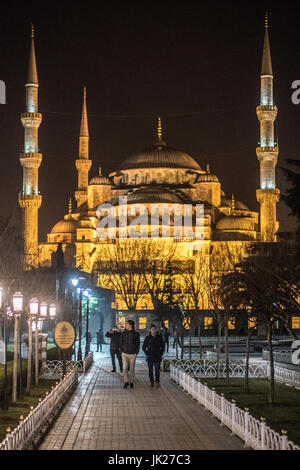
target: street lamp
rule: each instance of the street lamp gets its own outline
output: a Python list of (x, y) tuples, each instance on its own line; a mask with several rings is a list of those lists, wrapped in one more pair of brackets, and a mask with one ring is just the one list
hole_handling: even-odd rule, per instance
[(26, 391), (29, 392), (30, 390), (31, 385), (32, 363), (32, 333), (33, 329), (32, 324), (33, 324), (33, 320), (35, 320), (38, 315), (39, 303), (38, 299), (34, 298), (32, 298), (29, 303), (29, 309), (28, 330), (28, 354), (27, 375), (27, 382)]
[(46, 302), (42, 302), (38, 310), (38, 313), (35, 318), (35, 325), (33, 329), (34, 329), (35, 333), (35, 381), (36, 385), (38, 384), (39, 380), (39, 331), (41, 331), (43, 326), (43, 321), (45, 318), (46, 320), (48, 307)]
[[(15, 319), (14, 332), (14, 352), (13, 375), (13, 381), (12, 402), (16, 404), (17, 398), (17, 383), (18, 361), (18, 344), (19, 326), (19, 322), (20, 318), (23, 308), (23, 296), (19, 291), (13, 295), (13, 310)], [(20, 355), (20, 368), (21, 366), (21, 353)], [(20, 385), (21, 383), (21, 376), (20, 378)], [(20, 387), (21, 390), (21, 384)]]
[(49, 309), (49, 315), (51, 320), (54, 320), (56, 316), (56, 305), (54, 304), (50, 304)]
[(89, 340), (89, 303), (91, 295), (90, 293), (90, 289), (87, 289), (83, 291), (87, 301), (86, 316), (86, 340), (85, 353), (85, 357), (87, 357), (90, 351), (89, 350), (90, 343)]
[(82, 347), (81, 343), (82, 339), (82, 293), (84, 288), (82, 284), (84, 284), (86, 280), (83, 276), (78, 277), (80, 278), (74, 278), (71, 280), (73, 287), (77, 287), (77, 291), (79, 294), (79, 312), (78, 333), (78, 345), (77, 360), (80, 361), (82, 360)]

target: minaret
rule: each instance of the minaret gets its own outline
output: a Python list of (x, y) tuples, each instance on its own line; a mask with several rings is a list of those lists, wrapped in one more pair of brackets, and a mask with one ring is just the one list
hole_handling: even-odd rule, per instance
[(84, 87), (83, 100), (83, 106), (82, 111), (80, 132), (79, 141), (79, 156), (76, 162), (76, 168), (78, 172), (78, 184), (77, 189), (75, 192), (75, 196), (77, 203), (77, 207), (87, 201), (87, 189), (88, 185), (89, 171), (91, 167), (92, 162), (89, 158), (89, 138), (88, 123), (86, 103), (86, 87)]
[(260, 188), (257, 192), (257, 199), (260, 205), (260, 225), (261, 241), (266, 242), (276, 242), (276, 235), (279, 225), (276, 219), (276, 208), (280, 195), (280, 191), (276, 188), (275, 173), (279, 152), (274, 132), (274, 123), (277, 117), (278, 110), (274, 104), (273, 95), (273, 76), (268, 29), (268, 16), (266, 16), (265, 27), (265, 35), (261, 76), (261, 96), (260, 105), (257, 109), (257, 115), (260, 122), (260, 145), (257, 149), (256, 153), (260, 164)]
[(19, 204), (22, 210), (22, 229), (24, 244), (24, 269), (29, 269), (38, 265), (38, 211), (42, 202), (42, 197), (39, 193), (38, 188), (38, 172), (42, 159), (42, 155), (39, 151), (38, 146), (38, 130), (42, 120), (42, 116), (38, 111), (38, 80), (35, 53), (34, 40), (34, 30), (32, 24), (31, 35), (31, 44), (29, 60), (29, 66), (27, 82), (25, 86), (26, 90), (26, 112), (21, 115), (21, 121), (24, 128), (24, 149), (20, 156), (20, 161), (23, 168), (23, 189), (19, 196)]

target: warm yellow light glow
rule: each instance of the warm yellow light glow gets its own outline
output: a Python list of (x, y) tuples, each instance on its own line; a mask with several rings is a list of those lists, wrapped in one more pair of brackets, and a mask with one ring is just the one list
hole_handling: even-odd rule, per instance
[(166, 320), (164, 322), (165, 327), (168, 328), (169, 328), (169, 322), (170, 321)]
[(235, 318), (233, 317), (234, 318), (230, 318), (228, 322), (228, 329), (231, 330), (235, 330), (236, 326), (235, 328)]
[(248, 322), (248, 329), (255, 328), (257, 328), (256, 323), (256, 321), (251, 319), (249, 319)]
[(146, 329), (147, 325), (147, 318), (145, 317), (139, 317), (139, 329)]
[(204, 329), (210, 329), (213, 324), (213, 318), (211, 317), (204, 317)]
[(295, 329), (300, 329), (300, 317), (293, 317), (292, 320), (292, 328)]

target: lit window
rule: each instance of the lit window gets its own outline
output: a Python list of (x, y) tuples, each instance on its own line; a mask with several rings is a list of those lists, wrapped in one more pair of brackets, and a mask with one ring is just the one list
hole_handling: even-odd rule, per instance
[(118, 320), (118, 325), (120, 329), (125, 329), (126, 318), (124, 317), (119, 317)]
[(292, 320), (292, 328), (295, 329), (300, 329), (300, 317), (293, 317)]
[(230, 318), (228, 322), (228, 329), (230, 330), (234, 330), (235, 328), (235, 318), (233, 317), (234, 318)]
[(147, 318), (145, 317), (139, 317), (139, 329), (146, 329), (147, 323)]
[(169, 328), (169, 322), (170, 321), (166, 320), (164, 322), (165, 327), (168, 328)]
[(210, 329), (212, 327), (213, 323), (213, 318), (211, 317), (204, 317), (204, 328), (206, 329)]
[(248, 329), (257, 328), (256, 321), (251, 319), (249, 319), (248, 322)]
[(183, 327), (187, 330), (191, 329), (190, 328), (191, 318), (185, 318), (182, 323)]

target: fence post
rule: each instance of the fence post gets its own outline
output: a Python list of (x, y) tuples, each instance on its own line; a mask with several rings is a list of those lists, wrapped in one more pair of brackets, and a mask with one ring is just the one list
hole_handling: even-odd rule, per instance
[(212, 390), (212, 414), (214, 417), (215, 413), (214, 413), (215, 411), (215, 394), (216, 396), (215, 388), (210, 389)]
[(208, 387), (207, 383), (204, 383), (204, 388), (205, 386), (204, 393), (204, 404), (206, 410), (207, 408), (207, 393)]
[(261, 441), (261, 450), (265, 450), (266, 446), (265, 433), (266, 425), (266, 421), (262, 416), (260, 425)]
[(224, 419), (225, 403), (225, 396), (222, 392), (221, 395), (221, 421), (220, 425), (221, 427), (224, 426)]
[(244, 439), (245, 443), (244, 448), (248, 447), (248, 443), (249, 423), (249, 409), (247, 408), (244, 409), (245, 413), (244, 417), (245, 419), (245, 430), (244, 428), (245, 437)]
[(280, 450), (285, 450), (283, 451), (287, 450), (288, 438), (287, 431), (283, 430), (282, 429), (281, 435), (282, 433), (281, 442)]
[(234, 429), (235, 431), (235, 417), (236, 401), (234, 400), (232, 400), (231, 409), (232, 415), (231, 424), (231, 428), (232, 432), (231, 435), (234, 435), (235, 434)]

